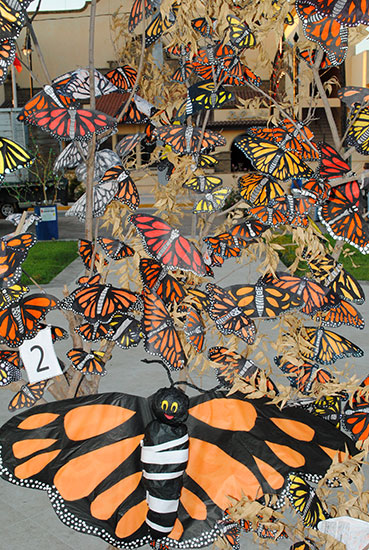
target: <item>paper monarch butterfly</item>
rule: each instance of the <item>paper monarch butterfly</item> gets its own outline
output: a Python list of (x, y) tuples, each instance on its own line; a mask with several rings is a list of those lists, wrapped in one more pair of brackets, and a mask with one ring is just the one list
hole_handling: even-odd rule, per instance
[(336, 0), (331, 1), (327, 0), (309, 0), (319, 14), (332, 16), (346, 26), (356, 26), (360, 24), (369, 25), (369, 8), (367, 0), (363, 2), (358, 3), (353, 0), (346, 0), (342, 1)]
[(110, 328), (108, 324), (103, 324), (99, 322), (94, 323), (84, 323), (78, 326), (74, 329), (77, 334), (86, 342), (95, 342), (103, 339), (107, 339), (110, 334)]
[(305, 358), (309, 360), (316, 361), (321, 364), (328, 365), (335, 363), (340, 358), (353, 356), (354, 357), (359, 357), (363, 356), (363, 351), (355, 344), (346, 338), (332, 331), (321, 328), (310, 326), (303, 327), (305, 334), (302, 335), (310, 347), (310, 351), (305, 348), (300, 350), (300, 354)]
[[(129, 65), (124, 65), (111, 70), (104, 76), (111, 82), (120, 90), (127, 92), (131, 91), (135, 83), (137, 76), (137, 72), (134, 68)], [(143, 0), (139, 0), (141, 4), (142, 1)]]
[(166, 304), (180, 303), (186, 295), (186, 292), (183, 283), (168, 273), (168, 269), (157, 261), (147, 258), (141, 258), (139, 268), (140, 275), (144, 286), (149, 288), (158, 294), (161, 300)]
[(265, 283), (275, 287), (286, 290), (297, 296), (301, 296), (302, 300), (300, 311), (307, 315), (313, 315), (318, 311), (330, 309), (338, 305), (339, 297), (325, 288), (321, 284), (306, 277), (301, 278), (284, 272), (276, 272), (276, 277), (269, 274), (265, 275), (263, 279)]
[(322, 179), (328, 179), (337, 178), (351, 172), (351, 167), (347, 163), (332, 146), (324, 142), (320, 142), (322, 143), (318, 143), (319, 157), (319, 162), (318, 173)]
[(262, 139), (252, 136), (245, 136), (234, 143), (250, 160), (255, 168), (260, 172), (279, 180), (284, 181), (291, 178), (306, 177), (310, 177), (313, 173), (310, 167), (306, 164), (296, 155), (289, 151), (285, 151), (277, 144), (269, 140)]
[(319, 416), (333, 424), (337, 429), (340, 429), (342, 416), (341, 411), (341, 406), (342, 396), (336, 395), (326, 395), (314, 401), (311, 406), (311, 410), (312, 414)]
[(231, 227), (229, 231), (232, 236), (245, 240), (252, 240), (257, 238), (270, 227), (268, 225), (264, 224), (258, 220), (250, 219), (235, 225)]
[(325, 511), (322, 504), (315, 491), (301, 476), (294, 474), (289, 474), (288, 495), (292, 505), (295, 509), (302, 517), (303, 522), (305, 526), (313, 528), (317, 526), (318, 522), (326, 519), (330, 516)]
[(112, 319), (108, 325), (109, 331), (108, 335), (106, 337), (107, 340), (114, 341), (121, 349), (128, 349), (132, 347), (136, 347), (144, 336), (142, 331), (141, 322), (132, 316), (118, 312)]
[(300, 366), (294, 364), (287, 360), (284, 360), (282, 356), (278, 356), (274, 358), (275, 364), (280, 368), (282, 372), (286, 374), (291, 386), (292, 387), (297, 389), (302, 393), (307, 395), (311, 392), (312, 386), (315, 381), (322, 385), (332, 381), (333, 379), (330, 373), (316, 364), (310, 363), (306, 361)]
[(241, 248), (247, 247), (248, 242), (237, 238), (228, 233), (223, 233), (215, 236), (210, 236), (203, 239), (206, 244), (209, 251), (209, 255), (211, 260), (211, 265), (217, 266), (221, 266), (225, 259), (241, 256)]
[(308, 196), (302, 196), (296, 197), (292, 195), (284, 195), (271, 200), (268, 204), (252, 207), (247, 211), (250, 215), (258, 218), (264, 223), (275, 226), (282, 225), (290, 225), (294, 227), (305, 227), (309, 224), (308, 217), (309, 210), (316, 202), (315, 198)]
[(321, 326), (336, 327), (343, 325), (352, 326), (359, 329), (363, 329), (365, 326), (365, 322), (362, 316), (354, 306), (345, 300), (340, 300), (340, 302), (334, 307), (324, 312), (317, 311), (315, 318), (319, 322)]
[(42, 398), (48, 382), (50, 380), (44, 380), (39, 382), (33, 383), (28, 383), (22, 386), (20, 390), (13, 396), (9, 403), (8, 408), (10, 412), (18, 411), (19, 409), (26, 408), (31, 408)]
[(197, 214), (204, 213), (211, 213), (220, 210), (224, 205), (227, 198), (231, 191), (231, 189), (227, 187), (219, 188), (215, 190), (211, 193), (206, 193), (203, 198), (199, 199), (199, 201), (195, 204), (193, 209), (193, 213)]
[(278, 389), (270, 378), (264, 375), (265, 382), (262, 382), (259, 372), (260, 374), (261, 369), (255, 365), (253, 361), (246, 358), (236, 352), (229, 349), (223, 346), (209, 347), (208, 354), (208, 359), (217, 364), (216, 371), (216, 375), (219, 382), (223, 387), (231, 388), (235, 381), (236, 375), (248, 381), (254, 377), (255, 379), (255, 383), (266, 392), (273, 391), (278, 395)]
[(121, 260), (127, 257), (133, 256), (135, 252), (133, 249), (121, 241), (119, 240), (101, 236), (97, 237), (97, 241), (103, 250), (106, 255), (110, 258), (116, 261)]
[(9, 66), (11, 66), (15, 58), (16, 52), (15, 40), (5, 38), (5, 39), (0, 40), (0, 84), (4, 83), (7, 77)]
[(60, 303), (62, 309), (71, 310), (78, 315), (82, 315), (86, 321), (92, 324), (97, 322), (104, 323), (108, 323), (117, 311), (127, 311), (137, 300), (138, 295), (122, 288), (116, 288), (109, 284), (100, 284), (100, 274), (95, 276), (83, 282), (82, 286), (75, 290)]
[(255, 340), (256, 327), (252, 319), (247, 316), (238, 305), (237, 301), (233, 295), (217, 285), (208, 283), (206, 286), (206, 290), (209, 295), (210, 300), (209, 315), (215, 322), (217, 329), (222, 333), (227, 335), (234, 334), (240, 338), (248, 344), (252, 344)]
[(117, 190), (113, 198), (127, 205), (131, 210), (137, 209), (140, 203), (140, 197), (136, 185), (130, 177), (129, 174), (122, 165), (118, 164), (107, 169), (101, 180), (102, 183), (113, 182), (118, 186)]
[(134, 0), (130, 13), (128, 25), (129, 32), (133, 32), (133, 31), (141, 21), (143, 17), (143, 9), (145, 9), (145, 17), (149, 17), (152, 13), (153, 14), (160, 4), (160, 0)]
[(187, 340), (196, 351), (199, 353), (203, 350), (205, 329), (200, 313), (194, 307), (184, 306), (185, 312), (184, 334), (185, 334)]
[(256, 43), (255, 37), (247, 24), (236, 17), (228, 14), (227, 19), (228, 24), (229, 22), (230, 36), (230, 40), (233, 45), (240, 49), (249, 48), (253, 47)]
[(14, 302), (5, 309), (0, 312), (0, 340), (5, 343), (10, 347), (19, 347), (25, 339), (32, 339), (40, 329), (39, 323), (46, 315), (50, 310), (58, 307), (58, 301), (54, 296), (42, 293), (29, 295), (16, 302)]
[(369, 93), (368, 88), (352, 86), (346, 86), (348, 87), (343, 87), (338, 90), (337, 94), (340, 100), (351, 108), (356, 102), (362, 105), (367, 103), (369, 100)]
[(165, 32), (174, 25), (180, 5), (180, 0), (175, 0), (172, 4), (168, 16), (163, 17), (160, 11), (146, 29), (145, 36), (145, 44), (146, 48), (150, 46), (162, 36), (164, 32)]
[[(92, 265), (92, 257), (94, 253), (94, 264), (92, 270), (95, 273), (100, 263), (100, 255), (96, 252), (94, 244), (90, 241), (85, 239), (79, 239), (78, 244), (78, 252), (86, 268), (86, 269), (90, 270)], [(105, 260), (101, 261), (101, 265), (108, 265), (108, 262)]]
[(0, 39), (11, 38), (17, 38), (25, 22), (26, 11), (28, 6), (31, 2), (31, 0), (19, 0), (16, 2), (6, 2), (1, 0), (0, 5)]
[(290, 547), (290, 550), (319, 550), (317, 546), (309, 539), (307, 539), (309, 543), (309, 544), (305, 541), (301, 541), (297, 542)]
[(292, 188), (294, 189), (290, 190), (298, 196), (300, 195), (310, 197), (315, 200), (318, 205), (324, 202), (328, 199), (331, 188), (329, 184), (326, 183), (322, 180), (313, 178), (303, 182), (299, 189)]
[(210, 175), (201, 175), (197, 176), (194, 176), (181, 185), (184, 188), (189, 189), (195, 193), (202, 193), (211, 192), (222, 184), (222, 178), (216, 176)]
[[(344, 426), (352, 436), (355, 441), (363, 441), (367, 439), (369, 435), (369, 406), (368, 395), (365, 391), (368, 389), (369, 377), (366, 377), (360, 385), (359, 389), (354, 393), (344, 406), (343, 415), (343, 422)], [(365, 392), (363, 392), (360, 388), (363, 388)]]
[[(206, 149), (225, 145), (226, 141), (224, 137), (218, 133), (210, 130), (205, 130), (203, 136), (200, 128), (191, 126), (184, 126), (168, 125), (156, 129), (157, 138), (161, 140), (172, 148), (173, 152), (180, 154), (190, 154), (196, 151), (202, 152)], [(200, 143), (200, 136), (203, 137)]]
[(67, 108), (40, 109), (35, 111), (24, 119), (25, 123), (36, 126), (42, 130), (47, 132), (58, 140), (67, 140), (88, 141), (92, 138), (93, 134), (99, 134), (108, 130), (115, 129), (117, 124), (116, 120), (109, 116), (96, 110), (78, 109), (73, 107)]
[(14, 141), (4, 137), (0, 137), (0, 182), (4, 179), (5, 175), (14, 172), (14, 171), (31, 165), (34, 161), (34, 157), (29, 153), (20, 145)]
[[(90, 97), (90, 74), (88, 69), (82, 68), (78, 68), (78, 69), (60, 76), (53, 80), (53, 86), (57, 88), (59, 93), (63, 96), (71, 97), (75, 100), (88, 100)], [(117, 87), (111, 82), (101, 73), (98, 70), (94, 69), (94, 77), (95, 97), (109, 94), (118, 91)]]
[(160, 357), (168, 368), (174, 370), (182, 369), (186, 363), (186, 357), (183, 350), (181, 342), (174, 327), (174, 323), (164, 303), (156, 293), (147, 287), (143, 289), (144, 312), (142, 323), (142, 327), (144, 335), (144, 344), (145, 350), (149, 353)]
[(104, 359), (105, 353), (100, 351), (92, 350), (89, 352), (84, 351), (82, 348), (73, 348), (66, 353), (67, 357), (70, 359), (72, 364), (75, 369), (84, 374), (97, 375), (104, 376), (107, 372), (104, 366), (105, 362)]
[(305, 252), (304, 256), (314, 277), (321, 282), (324, 286), (328, 287), (339, 296), (343, 299), (361, 305), (365, 300), (365, 295), (363, 289), (355, 278), (348, 272), (344, 269), (342, 264), (337, 262), (333, 257), (328, 254), (315, 257), (313, 257)]
[[(75, 168), (83, 162), (83, 159), (79, 151), (75, 142), (71, 142), (66, 146), (58, 156), (55, 161), (53, 169), (53, 172), (56, 173), (60, 171), (64, 171), (69, 168)], [(81, 148), (83, 153), (85, 157), (87, 157), (88, 149), (88, 142), (80, 142)]]
[[(49, 403), (12, 418), (0, 430), (2, 477), (18, 485), (46, 490), (59, 519), (76, 530), (99, 537), (119, 548), (133, 549), (148, 542), (146, 491), (141, 479), (140, 443), (147, 425), (154, 418), (151, 407), (154, 397), (146, 398), (118, 393), (105, 393)], [(223, 519), (225, 510), (230, 506), (230, 498), (239, 500), (244, 494), (253, 501), (266, 493), (280, 493), (291, 470), (301, 475), (312, 473), (321, 478), (331, 465), (333, 456), (343, 459), (346, 447), (353, 455), (357, 452), (351, 440), (323, 420), (297, 408), (280, 409), (262, 399), (247, 400), (241, 393), (228, 397), (222, 392), (207, 392), (200, 396), (190, 398), (189, 418), (187, 422), (191, 450), (187, 467), (175, 526), (167, 538), (161, 539), (161, 543), (180, 548), (199, 547), (213, 542), (220, 533), (218, 521)]]
[[(94, 156), (94, 168), (93, 181), (99, 181), (106, 171), (108, 169), (115, 164), (120, 163), (120, 159), (118, 155), (110, 149), (103, 149), (96, 152)], [(87, 162), (82, 162), (76, 167), (75, 172), (76, 178), (80, 181), (85, 181), (87, 178)]]
[(137, 133), (135, 134), (129, 134), (125, 136), (120, 140), (116, 146), (116, 151), (120, 158), (123, 159), (128, 156), (132, 152), (133, 152), (137, 144), (143, 139), (144, 135), (145, 134)]
[(266, 205), (271, 200), (284, 195), (284, 190), (281, 185), (260, 174), (254, 173), (248, 173), (238, 179), (238, 183), (241, 197), (252, 204), (254, 206)]
[(217, 23), (217, 20), (213, 18), (209, 18), (201, 17), (202, 18), (197, 18), (192, 20), (191, 23), (192, 27), (204, 37), (209, 38), (214, 35), (214, 31), (216, 27)]
[(327, 229), (329, 233), (334, 239), (342, 240), (359, 249), (362, 254), (369, 254), (369, 233), (366, 228), (366, 224), (359, 211), (362, 200), (360, 188), (357, 181), (352, 181), (341, 185), (331, 188), (328, 200), (323, 204), (319, 206), (317, 211), (321, 221)]
[(4, 360), (12, 364), (19, 369), (20, 367), (20, 360), (19, 351), (17, 350), (0, 350), (0, 361)]
[(363, 106), (359, 103), (355, 103), (351, 108), (348, 120), (348, 129), (346, 141), (349, 145), (354, 146), (357, 152), (364, 155), (369, 155), (369, 149), (368, 125), (369, 115), (369, 107)]
[[(106, 209), (115, 197), (119, 190), (119, 185), (115, 180), (110, 180), (106, 182), (100, 182), (93, 186), (93, 211), (92, 213), (94, 218), (101, 217), (104, 213)], [(83, 222), (86, 216), (86, 193), (84, 193), (68, 210), (65, 215), (68, 216), (76, 216), (79, 220)]]
[(160, 218), (149, 214), (140, 213), (130, 215), (129, 220), (136, 228), (142, 238), (144, 246), (146, 251), (151, 257), (160, 262), (170, 270), (178, 270), (188, 271), (200, 276), (207, 276), (207, 271), (204, 262), (200, 253), (193, 244), (181, 235), (177, 229), (174, 229)]
[[(298, 56), (304, 60), (311, 69), (315, 63), (316, 55), (317, 50), (304, 50), (299, 52), (298, 51)], [(320, 65), (320, 70), (323, 70), (329, 68), (333, 65), (329, 57), (325, 52), (323, 58), (323, 59)], [(333, 63), (335, 60), (335, 58), (333, 58)]]
[(346, 56), (348, 47), (348, 29), (339, 22), (334, 16), (326, 15), (320, 15), (317, 11), (315, 6), (305, 1), (297, 1), (295, 5), (297, 13), (302, 23), (305, 36), (309, 39), (319, 44), (323, 51), (327, 53), (330, 61), (333, 65), (340, 65), (344, 60)]

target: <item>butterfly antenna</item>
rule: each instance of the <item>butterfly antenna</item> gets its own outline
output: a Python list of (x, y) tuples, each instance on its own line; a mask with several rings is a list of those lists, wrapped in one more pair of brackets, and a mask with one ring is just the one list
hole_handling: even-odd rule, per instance
[(175, 384), (169, 369), (166, 364), (162, 361), (158, 359), (151, 360), (145, 359), (143, 359), (140, 361), (148, 364), (155, 363), (162, 365), (163, 367), (166, 371), (169, 381), (172, 387)]

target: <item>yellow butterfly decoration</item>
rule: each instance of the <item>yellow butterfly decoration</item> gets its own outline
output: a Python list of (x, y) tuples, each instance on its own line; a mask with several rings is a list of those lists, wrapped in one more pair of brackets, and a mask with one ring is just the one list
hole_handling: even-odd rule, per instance
[(224, 205), (226, 199), (230, 192), (230, 188), (223, 188), (215, 190), (213, 193), (209, 193), (204, 196), (204, 198), (200, 199), (193, 209), (193, 213), (197, 214), (202, 213), (211, 213), (221, 209)]

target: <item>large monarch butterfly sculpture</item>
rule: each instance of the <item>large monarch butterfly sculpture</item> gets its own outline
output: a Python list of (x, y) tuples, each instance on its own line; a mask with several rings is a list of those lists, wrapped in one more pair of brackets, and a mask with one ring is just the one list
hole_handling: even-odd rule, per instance
[[(154, 539), (173, 548), (194, 548), (210, 545), (223, 531), (225, 512), (233, 500), (245, 495), (254, 501), (266, 494), (287, 494), (293, 477), (300, 480), (323, 477), (335, 457), (341, 460), (348, 454), (356, 452), (351, 440), (329, 423), (301, 409), (287, 407), (282, 410), (269, 403), (266, 398), (249, 400), (238, 392), (229, 397), (221, 391), (210, 391), (189, 399), (188, 411), (186, 395), (173, 387), (162, 389), (147, 399), (138, 396), (115, 393), (88, 396), (41, 405), (12, 418), (0, 429), (1, 477), (17, 485), (45, 490), (59, 518), (67, 525), (81, 532), (98, 536), (118, 548), (136, 548)], [(310, 504), (304, 503), (304, 513)]]

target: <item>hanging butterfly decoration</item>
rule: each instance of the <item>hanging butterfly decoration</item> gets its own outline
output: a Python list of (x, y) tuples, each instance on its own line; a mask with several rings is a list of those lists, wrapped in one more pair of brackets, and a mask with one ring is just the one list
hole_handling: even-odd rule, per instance
[(343, 325), (351, 326), (360, 329), (364, 329), (365, 325), (365, 322), (362, 316), (354, 306), (345, 300), (340, 300), (338, 304), (327, 311), (318, 311), (315, 316), (315, 319), (319, 322), (321, 326), (336, 327)]
[[(108, 265), (108, 262), (100, 260), (100, 256), (96, 251), (94, 244), (90, 241), (85, 239), (79, 239), (78, 244), (78, 252), (86, 268), (87, 269), (96, 272), (99, 265), (104, 266)], [(94, 256), (94, 264), (92, 268), (92, 259)]]
[(241, 197), (243, 198), (254, 206), (258, 206), (267, 204), (274, 199), (284, 195), (284, 190), (281, 185), (260, 174), (254, 173), (248, 173), (238, 179), (238, 183)]
[(299, 366), (287, 360), (283, 360), (282, 356), (273, 357), (275, 363), (285, 375), (286, 374), (292, 388), (295, 388), (305, 395), (309, 395), (315, 381), (320, 384), (324, 384), (334, 381), (330, 373), (316, 364), (305, 361)]
[(74, 348), (69, 350), (66, 355), (70, 359), (72, 364), (75, 369), (84, 374), (97, 375), (104, 376), (107, 372), (104, 366), (105, 362), (104, 359), (105, 353), (100, 351), (95, 351), (87, 352), (82, 349), (78, 348)]
[[(244, 496), (251, 500), (259, 499), (263, 494), (280, 493), (287, 483), (294, 505), (303, 516), (306, 524), (315, 525), (317, 501), (310, 506), (301, 500), (301, 476), (310, 474), (322, 478), (332, 463), (331, 455), (342, 456), (346, 449), (354, 456), (357, 452), (351, 440), (328, 423), (300, 409), (286, 407), (282, 410), (262, 399), (246, 400), (243, 394), (235, 393), (228, 397), (222, 392), (206, 392), (200, 396), (189, 398), (173, 387), (160, 390), (148, 399), (118, 393), (87, 396), (47, 404), (12, 418), (0, 429), (2, 478), (19, 485), (46, 490), (60, 519), (74, 529), (98, 536), (116, 547), (132, 549), (159, 538), (161, 543), (174, 547), (196, 548), (211, 544), (218, 536), (227, 532), (229, 497), (238, 500)], [(167, 451), (178, 448), (174, 463), (161, 448), (163, 432)], [(169, 499), (171, 507), (155, 515), (155, 503), (159, 497), (166, 506)], [(217, 470), (217, 476), (209, 475), (209, 463)], [(172, 487), (173, 471), (176, 475)], [(154, 476), (160, 483), (151, 481)]]
[[(96, 152), (94, 160), (94, 168), (93, 181), (99, 181), (107, 170), (116, 164), (120, 164), (120, 159), (118, 155), (109, 149), (104, 149)], [(85, 181), (87, 178), (87, 163), (81, 161), (77, 167), (75, 171), (76, 178), (80, 181)]]
[[(355, 344), (346, 338), (332, 331), (317, 327), (309, 326), (304, 326), (304, 340), (308, 343), (304, 347), (304, 349), (300, 349), (300, 353), (302, 356), (310, 361), (316, 361), (321, 364), (328, 365), (335, 363), (340, 358), (353, 356), (354, 357), (359, 357), (363, 356), (363, 351)], [(307, 348), (308, 345), (310, 349)]]
[(134, 255), (135, 251), (130, 247), (124, 243), (118, 240), (100, 236), (97, 239), (97, 241), (103, 250), (106, 255), (111, 259), (118, 261), (123, 259)]
[[(54, 162), (53, 171), (54, 173), (63, 172), (68, 169), (75, 168), (81, 164), (88, 155), (88, 143), (84, 141), (79, 142), (79, 146), (73, 141), (67, 145), (58, 156)], [(81, 150), (83, 154), (83, 158), (81, 154)]]
[[(15, 41), (11, 39), (5, 38), (0, 40), (0, 85), (4, 83), (7, 77), (8, 72), (9, 68), (13, 63), (15, 59), (16, 53), (16, 48)], [(1, 31), (1, 19), (0, 21), (0, 33)]]
[(44, 380), (39, 382), (33, 383), (29, 383), (22, 386), (20, 390), (16, 393), (9, 403), (8, 408), (10, 412), (18, 411), (23, 408), (31, 408), (42, 398), (48, 382), (50, 380)]
[(178, 303), (182, 301), (186, 295), (186, 292), (183, 283), (168, 273), (168, 268), (164, 266), (160, 263), (154, 260), (146, 258), (141, 258), (139, 268), (140, 274), (144, 287), (147, 287), (157, 293), (160, 298), (166, 305), (176, 302)]
[(15, 2), (6, 2), (2, 0), (0, 6), (0, 39), (14, 39), (18, 37), (25, 23), (27, 16), (27, 9), (32, 0), (19, 0)]
[(9, 361), (3, 358), (0, 358), (0, 387), (4, 387), (12, 383), (21, 379), (21, 372), (19, 368)]
[(128, 172), (124, 169), (119, 160), (119, 163), (112, 166), (107, 169), (101, 179), (101, 183), (112, 183), (118, 188), (113, 198), (116, 200), (127, 205), (132, 210), (137, 209), (140, 203), (140, 197), (136, 185), (130, 177)]
[(0, 239), (0, 288), (9, 288), (19, 281), (22, 274), (22, 270), (21, 266), (27, 257), (29, 249), (36, 243), (36, 237), (31, 233), (24, 233), (10, 238), (5, 241), (4, 238)]
[(310, 167), (301, 160), (295, 153), (285, 150), (277, 144), (272, 141), (248, 135), (237, 140), (235, 144), (245, 155), (251, 162), (256, 169), (263, 174), (282, 181), (292, 178), (302, 178), (311, 177), (313, 173)]
[(294, 474), (289, 474), (288, 495), (292, 505), (299, 514), (301, 515), (304, 525), (308, 527), (315, 528), (319, 522), (328, 518), (329, 517), (315, 491), (301, 476)]
[[(328, 7), (328, 13), (322, 13), (319, 9), (321, 2), (295, 1), (295, 7), (298, 15), (302, 23), (304, 33), (307, 38), (319, 44), (319, 45), (327, 55), (329, 62), (333, 65), (340, 65), (345, 59), (348, 47), (348, 30), (346, 26), (339, 21), (335, 9), (333, 12)], [(343, 2), (343, 4), (354, 3), (352, 2)]]
[[(98, 183), (93, 187), (93, 205), (92, 216), (95, 218), (102, 216), (109, 205), (114, 199), (119, 190), (118, 183), (115, 181), (110, 179), (109, 181)], [(86, 215), (86, 193), (84, 193), (68, 210), (64, 216), (75, 216), (82, 222), (84, 222)]]
[(231, 189), (227, 187), (217, 189), (211, 193), (208, 193), (196, 203), (193, 209), (193, 213), (197, 214), (202, 213), (212, 213), (216, 211), (220, 210), (224, 207), (226, 199), (231, 192)]
[(89, 342), (95, 342), (104, 339), (109, 339), (109, 337), (112, 333), (112, 331), (109, 324), (103, 324), (98, 321), (94, 323), (84, 323), (76, 327), (75, 326), (75, 331), (84, 341)]
[(212, 192), (222, 184), (222, 178), (216, 176), (210, 175), (201, 175), (197, 176), (194, 176), (181, 185), (182, 187), (190, 190), (196, 193), (205, 193)]
[(360, 387), (351, 397), (346, 403), (342, 412), (343, 414), (343, 425), (355, 441), (365, 441), (369, 436), (369, 408), (368, 393), (363, 392), (362, 387), (364, 390), (368, 390), (369, 379), (367, 376), (360, 385)]
[(132, 316), (119, 312), (114, 315), (109, 324), (109, 332), (105, 338), (110, 341), (114, 341), (116, 345), (123, 349), (128, 349), (132, 347), (136, 347), (140, 342), (144, 336), (142, 329), (141, 322)]
[(256, 206), (249, 209), (248, 212), (251, 216), (258, 218), (262, 222), (267, 225), (271, 225), (276, 227), (280, 225), (290, 225), (294, 227), (306, 227), (309, 223), (308, 219), (309, 209), (315, 205), (315, 199), (311, 197), (296, 197), (292, 195), (285, 195), (271, 200), (266, 205)]
[(125, 136), (120, 140), (116, 146), (116, 151), (120, 158), (124, 159), (134, 151), (137, 145), (142, 139), (145, 135), (138, 133), (134, 134), (129, 134)]
[(355, 147), (356, 151), (364, 155), (369, 155), (369, 138), (368, 134), (369, 108), (361, 105), (360, 103), (354, 103), (351, 108), (347, 123), (348, 125), (348, 129), (346, 141), (351, 146)]
[(160, 218), (149, 214), (139, 213), (130, 215), (129, 220), (136, 228), (142, 238), (146, 252), (154, 259), (160, 262), (170, 270), (178, 270), (188, 271), (200, 276), (207, 276), (207, 271), (204, 262), (200, 253), (193, 244), (181, 235), (177, 229), (174, 229)]
[(335, 239), (342, 240), (359, 249), (361, 253), (365, 254), (369, 253), (369, 234), (366, 228), (366, 223), (360, 212), (361, 193), (359, 185), (357, 181), (352, 181), (341, 185), (331, 188), (328, 200), (318, 207), (317, 211), (321, 221), (327, 229), (330, 235)]
[(179, 57), (179, 67), (173, 74), (170, 78), (170, 80), (183, 83), (187, 83), (193, 71), (193, 65), (191, 59), (191, 52), (190, 43), (186, 46), (184, 45), (168, 47), (167, 52), (172, 55)]
[(29, 153), (20, 145), (14, 141), (4, 137), (0, 137), (0, 182), (4, 180), (5, 175), (13, 172), (21, 168), (25, 168), (31, 165), (35, 160), (33, 156)]
[(201, 316), (197, 309), (192, 307), (184, 307), (185, 314), (184, 333), (187, 340), (196, 351), (198, 354), (202, 351), (204, 343), (204, 339), (205, 329)]
[(170, 146), (175, 153), (180, 154), (191, 154), (197, 151), (201, 152), (209, 148), (213, 148), (217, 146), (224, 146), (226, 142), (225, 138), (216, 132), (209, 130), (202, 132), (200, 128), (189, 126), (184, 126), (168, 125), (156, 129), (155, 132), (158, 138), (166, 144)]
[(134, 0), (130, 13), (128, 24), (128, 29), (131, 33), (143, 19), (143, 13), (145, 10), (145, 18), (147, 18), (155, 12), (160, 5), (160, 0)]
[(350, 108), (354, 106), (354, 104), (362, 104), (360, 105), (366, 104), (369, 100), (369, 90), (365, 87), (348, 86), (339, 89), (337, 93), (340, 100), (344, 103)]
[(22, 344), (24, 340), (32, 339), (36, 335), (40, 329), (39, 323), (51, 309), (58, 307), (59, 302), (54, 296), (42, 293), (30, 295), (12, 303), (5, 309), (0, 311), (0, 340), (5, 343), (10, 347), (18, 347)]
[(144, 346), (146, 351), (153, 355), (159, 356), (164, 363), (169, 369), (176, 370), (182, 369), (186, 364), (186, 357), (183, 350), (181, 342), (174, 327), (174, 323), (164, 303), (154, 291), (146, 287), (143, 292), (144, 309), (144, 313), (142, 321), (142, 328), (144, 335)]
[[(301, 59), (303, 59), (310, 68), (314, 68), (313, 67), (315, 63), (317, 50), (304, 50), (302, 51), (298, 51), (297, 54)], [(319, 68), (321, 70), (327, 69), (333, 66), (333, 64), (330, 60), (326, 53), (324, 53), (322, 61)], [(332, 60), (335, 61), (335, 57), (333, 55)]]
[[(58, 87), (59, 94), (63, 96), (71, 97), (75, 100), (88, 100), (90, 97), (90, 73), (89, 69), (80, 68), (65, 74), (53, 80), (53, 85)], [(118, 88), (110, 81), (98, 71), (95, 68), (94, 73), (95, 97), (109, 94), (118, 91)]]
[(242, 248), (246, 248), (250, 242), (255, 242), (253, 241), (247, 241), (233, 236), (229, 233), (223, 233), (214, 236), (210, 236), (203, 239), (207, 246), (211, 262), (210, 265), (215, 266), (221, 266), (226, 258), (227, 259), (240, 256)]
[(319, 157), (319, 162), (318, 173), (321, 178), (325, 180), (328, 180), (346, 175), (350, 175), (352, 173), (350, 167), (347, 163), (332, 146), (324, 142), (318, 143)]
[(123, 92), (131, 92), (135, 83), (137, 76), (137, 72), (134, 68), (129, 65), (124, 65), (111, 70), (105, 74), (105, 78), (106, 78), (117, 88)]
[(231, 227), (229, 231), (232, 236), (238, 239), (249, 241), (257, 238), (261, 236), (269, 227), (268, 225), (264, 224), (258, 220), (250, 219), (235, 225)]
[(202, 17), (191, 20), (192, 27), (204, 37), (209, 38), (213, 37), (217, 24), (217, 20), (214, 18), (208, 18)]
[(256, 42), (254, 35), (247, 24), (236, 17), (232, 15), (227, 15), (227, 22), (229, 23), (230, 37), (230, 41), (232, 45), (241, 50), (245, 48), (251, 48), (255, 46)]
[(0, 310), (6, 309), (10, 305), (20, 299), (25, 294), (29, 291), (29, 288), (25, 286), (18, 283), (11, 286), (10, 287), (0, 288)]
[(178, 11), (181, 3), (180, 0), (176, 0), (171, 4), (169, 14), (163, 17), (160, 11), (146, 29), (145, 36), (145, 44), (146, 48), (150, 46), (160, 38), (167, 30), (173, 26), (176, 21)]

